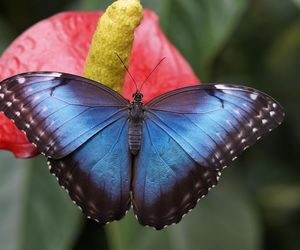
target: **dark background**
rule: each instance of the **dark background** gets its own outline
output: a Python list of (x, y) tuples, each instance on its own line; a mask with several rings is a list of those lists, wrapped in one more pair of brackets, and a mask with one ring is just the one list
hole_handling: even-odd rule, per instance
[[(7, 250), (39, 249), (50, 250), (115, 249), (119, 250), (136, 249), (155, 249), (247, 250), (271, 249), (276, 250), (300, 250), (300, 166), (299, 162), (300, 132), (300, 0), (144, 0), (142, 4), (153, 9), (159, 14), (162, 27), (169, 38), (189, 61), (202, 82), (224, 82), (242, 84), (257, 88), (276, 98), (283, 106), (286, 112), (286, 118), (281, 126), (242, 155), (230, 168), (225, 170), (219, 184), (180, 224), (159, 232), (139, 226), (130, 212), (124, 220), (102, 227), (93, 222), (86, 221), (64, 192), (58, 186), (55, 180), (48, 172), (45, 161), (42, 157), (32, 160), (17, 160), (9, 153), (0, 151), (0, 249)], [(69, 10), (99, 10), (105, 8), (112, 1), (88, 0), (0, 0), (0, 54), (15, 37), (33, 24), (58, 12)]]

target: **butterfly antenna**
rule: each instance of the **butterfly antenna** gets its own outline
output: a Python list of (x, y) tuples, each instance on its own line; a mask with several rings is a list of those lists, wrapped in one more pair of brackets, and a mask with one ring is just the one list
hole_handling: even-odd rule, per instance
[(139, 92), (140, 91), (141, 91), (144, 84), (150, 77), (153, 73), (158, 67), (166, 58), (167, 57), (163, 57), (157, 64), (155, 67), (149, 74), (146, 78), (141, 85)]
[(137, 84), (135, 80), (131, 74), (129, 70), (125, 64), (124, 62), (119, 55), (115, 52), (115, 53), (123, 65), (127, 72), (131, 78), (134, 84), (135, 84), (136, 90), (138, 90)]

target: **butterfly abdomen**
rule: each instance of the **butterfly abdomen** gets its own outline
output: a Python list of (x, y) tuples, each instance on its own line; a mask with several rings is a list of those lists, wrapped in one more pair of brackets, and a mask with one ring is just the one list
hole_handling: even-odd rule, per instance
[(133, 155), (135, 155), (139, 152), (141, 143), (142, 131), (142, 125), (141, 123), (137, 123), (131, 122), (129, 125), (128, 139), (129, 147), (130, 150)]
[(143, 104), (140, 102), (133, 102), (131, 107), (130, 114), (130, 118), (128, 134), (128, 140), (129, 148), (132, 154), (135, 155), (139, 152), (141, 144), (142, 132), (142, 124), (144, 115), (143, 114)]

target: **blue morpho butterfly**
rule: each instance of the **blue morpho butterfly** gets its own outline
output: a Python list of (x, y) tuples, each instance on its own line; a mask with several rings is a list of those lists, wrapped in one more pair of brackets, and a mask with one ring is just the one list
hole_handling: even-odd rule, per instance
[(143, 94), (138, 90), (133, 94), (133, 102), (130, 102), (113, 90), (97, 82), (71, 74), (52, 72), (32, 72), (17, 75), (2, 81), (0, 87), (0, 110), (22, 130), (41, 153), (47, 157), (50, 170), (57, 178), (60, 185), (67, 190), (71, 198), (87, 216), (103, 224), (122, 218), (131, 205), (138, 220), (141, 224), (161, 229), (166, 226), (180, 221), (184, 214), (188, 213), (209, 190), (217, 184), (222, 170), (247, 148), (252, 145), (261, 137), (276, 127), (282, 122), (284, 114), (281, 105), (269, 96), (255, 89), (240, 86), (216, 84), (191, 86), (170, 91), (152, 100), (144, 105), (142, 101)]

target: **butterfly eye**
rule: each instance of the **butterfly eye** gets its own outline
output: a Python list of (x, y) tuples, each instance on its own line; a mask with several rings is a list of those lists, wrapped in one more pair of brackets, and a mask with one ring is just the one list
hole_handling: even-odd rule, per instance
[(143, 97), (143, 94), (139, 92), (135, 92), (132, 96), (135, 101), (141, 101)]

